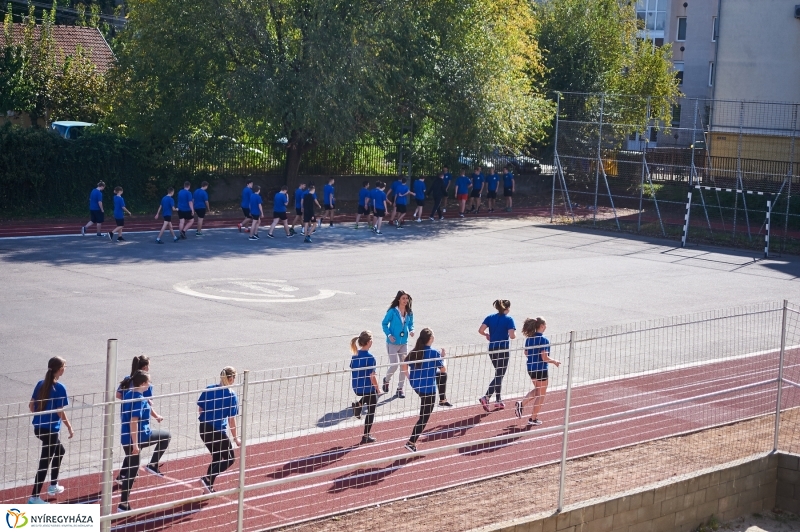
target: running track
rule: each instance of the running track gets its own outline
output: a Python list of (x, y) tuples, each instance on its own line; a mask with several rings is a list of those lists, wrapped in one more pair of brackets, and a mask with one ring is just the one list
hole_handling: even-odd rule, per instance
[[(541, 418), (544, 424), (531, 429), (513, 414), (513, 398), (506, 398), (507, 410), (488, 414), (477, 405), (435, 410), (418, 445), (419, 454), (410, 456), (403, 447), (416, 418), (377, 421), (372, 432), (379, 442), (359, 447), (361, 427), (333, 429), (311, 435), (252, 445), (247, 447), (247, 484), (300, 477), (298, 481), (249, 491), (245, 493), (245, 528), (259, 530), (414, 495), (473, 480), (557, 461), (560, 456), (561, 432), (555, 429), (563, 422), (564, 390), (549, 393)], [(777, 389), (777, 374), (778, 353), (761, 354), (573, 387), (568, 456), (572, 458), (772, 413)], [(234, 530), (236, 517), (236, 495), (187, 504), (164, 512), (144, 514), (114, 521), (115, 531), (162, 530), (192, 532), (209, 528)], [(208, 455), (170, 460), (168, 451), (162, 465), (167, 477), (160, 478), (140, 473), (131, 500), (133, 508), (203, 495), (197, 480), (206, 470)], [(99, 497), (99, 474), (63, 479), (69, 499), (57, 502), (95, 502)], [(784, 378), (800, 382), (800, 348), (787, 350)], [(216, 480), (217, 491), (237, 487), (239, 471), (238, 463)], [(24, 502), (29, 486), (0, 491), (0, 501)], [(783, 408), (800, 407), (800, 389), (785, 384)], [(378, 464), (360, 468), (359, 463), (377, 459)], [(476, 444), (477, 439), (500, 438), (492, 443)], [(430, 451), (450, 445), (450, 450), (434, 453)], [(115, 490), (114, 505), (119, 499)]]

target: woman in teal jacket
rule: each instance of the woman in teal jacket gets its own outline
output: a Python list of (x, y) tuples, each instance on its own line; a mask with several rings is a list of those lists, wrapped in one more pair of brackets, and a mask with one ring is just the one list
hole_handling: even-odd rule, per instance
[[(408, 338), (414, 336), (414, 321), (412, 309), (412, 296), (399, 289), (382, 322), (382, 328), (387, 340), (387, 351), (389, 359), (390, 367), (382, 382), (382, 389), (384, 393), (388, 393), (392, 376), (404, 361), (407, 354)], [(405, 374), (401, 370), (396, 396), (400, 398), (405, 398), (403, 390), (406, 378)]]

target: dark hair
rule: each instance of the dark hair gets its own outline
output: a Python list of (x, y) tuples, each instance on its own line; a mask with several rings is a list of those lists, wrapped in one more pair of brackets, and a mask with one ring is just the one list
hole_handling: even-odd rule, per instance
[(449, 171), (449, 167), (445, 165), (444, 167), (443, 165), (443, 169), (448, 169)]
[(34, 405), (34, 411), (38, 412), (43, 410), (47, 400), (48, 400), (55, 381), (55, 375), (66, 363), (65, 359), (55, 356), (48, 360), (48, 369), (44, 378), (36, 401)]
[(253, 188), (253, 192), (255, 193), (259, 193), (261, 189), (261, 186), (259, 185), (255, 185)]
[(120, 186), (118, 186), (114, 188), (114, 193), (116, 194), (123, 191), (123, 188)]
[(191, 187), (191, 183), (189, 181), (185, 181), (183, 185), (185, 189), (186, 188), (190, 188)]
[(523, 335), (527, 337), (532, 337), (538, 330), (538, 328), (547, 323), (543, 317), (537, 317), (535, 318), (527, 318), (524, 322), (522, 329)]
[(148, 382), (150, 378), (148, 373), (141, 371), (137, 371), (131, 378), (129, 388), (135, 388), (140, 386)]
[(369, 185), (369, 181), (363, 181), (362, 183), (362, 187), (368, 187)]
[(498, 312), (498, 313), (502, 313), (507, 310), (509, 309), (511, 304), (509, 300), (503, 300), (499, 299), (494, 301), (493, 305)]
[(315, 186), (314, 182), (312, 181), (311, 181), (306, 185), (310, 188)]
[(401, 183), (405, 184), (407, 181), (406, 177), (402, 177), (400, 181), (401, 181)]
[(208, 186), (210, 184), (207, 181), (203, 181), (201, 184), (201, 188), (204, 187)]
[(173, 187), (169, 187), (167, 190), (168, 195), (170, 193), (174, 193), (174, 189)]
[(122, 390), (128, 390), (131, 386), (132, 377), (138, 372), (149, 366), (150, 360), (146, 355), (138, 355), (133, 358), (132, 363), (130, 375), (126, 377), (120, 382), (119, 387)]
[(365, 347), (373, 338), (372, 332), (367, 330), (360, 332), (360, 335), (351, 339), (350, 344), (351, 350), (353, 354), (357, 353), (359, 347)]
[(328, 179), (328, 183), (335, 182), (335, 178), (331, 177)]
[(102, 180), (98, 182), (97, 186), (98, 188), (105, 187), (105, 184)]
[(312, 183), (310, 183), (307, 188), (309, 191), (314, 190), (315, 190), (315, 185)]
[(412, 307), (412, 299), (411, 295), (402, 290), (398, 290), (397, 294), (390, 305), (389, 309), (399, 307), (400, 298), (405, 294), (408, 298), (408, 303), (406, 308), (407, 314), (413, 314)]
[(381, 188), (380, 187), (382, 184), (380, 180), (376, 180), (374, 185), (376, 189), (377, 188)]
[(288, 189), (287, 185), (283, 185), (280, 190), (282, 192), (288, 191)]
[(249, 184), (253, 183), (253, 180), (248, 178), (245, 182), (245, 186)]
[(422, 360), (424, 351), (433, 334), (432, 330), (429, 328), (423, 328), (419, 334), (413, 349), (406, 357), (406, 363), (415, 363)]

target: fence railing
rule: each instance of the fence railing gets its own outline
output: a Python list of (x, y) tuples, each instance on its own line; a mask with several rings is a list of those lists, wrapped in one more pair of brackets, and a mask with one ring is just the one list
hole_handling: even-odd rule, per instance
[[(403, 449), (418, 416), (419, 400), (406, 383), (404, 400), (393, 395), (399, 377), (393, 377), (389, 394), (380, 397), (372, 433), (379, 441), (359, 446), (364, 422), (353, 417), (348, 361), (262, 371), (243, 371), (231, 389), (239, 396), (238, 430), (242, 441), (234, 464), (216, 478), (214, 494), (205, 492), (199, 482), (211, 460), (198, 432), (196, 398), (216, 378), (154, 385), (152, 406), (165, 420), (151, 427), (168, 431), (172, 438), (160, 465), (164, 478), (141, 473), (131, 490), (131, 511), (115, 511), (119, 495), (112, 483), (124, 456), (119, 447), (121, 401), (113, 398), (118, 379), (115, 340), (109, 340), (106, 384), (102, 392), (73, 397), (65, 410), (75, 430), (75, 438), (63, 441), (67, 449), (59, 480), (67, 490), (51, 502), (102, 503), (102, 528), (179, 529), (263, 530), (408, 497), (495, 476), (546, 466), (558, 467), (557, 489), (543, 491), (536, 503), (540, 509), (553, 509), (660, 481), (699, 466), (687, 458), (698, 451), (675, 446), (668, 454), (605, 454), (610, 451), (713, 428), (719, 431), (713, 447), (706, 450), (702, 469), (776, 449), (797, 452), (800, 443), (800, 418), (786, 414), (800, 404), (800, 307), (785, 302), (764, 304), (550, 336), (550, 356), (563, 364), (549, 369), (549, 384), (538, 426), (527, 426), (533, 405), (526, 404), (522, 418), (515, 417), (515, 403), (533, 388), (526, 367), (524, 340), (511, 341), (509, 366), (501, 389), (506, 409), (486, 413), (477, 403), (496, 371), (483, 344), (446, 348), (447, 398), (454, 407), (437, 407), (413, 453)], [(30, 429), (31, 415), (25, 402), (0, 408), (2, 502), (23, 502), (29, 496), (41, 446)], [(460, 530), (482, 525), (466, 514), (447, 529)], [(626, 475), (608, 474), (606, 456)], [(399, 520), (393, 528), (419, 530)], [(379, 380), (389, 366), (378, 363)], [(603, 478), (603, 482), (581, 483), (586, 478)], [(371, 349), (383, 361), (381, 348)]]

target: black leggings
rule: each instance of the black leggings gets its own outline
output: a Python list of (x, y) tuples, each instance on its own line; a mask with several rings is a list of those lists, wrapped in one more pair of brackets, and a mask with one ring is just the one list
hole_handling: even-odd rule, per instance
[(508, 367), (509, 359), (509, 352), (498, 352), (490, 353), (490, 359), (495, 369), (495, 376), (491, 382), (485, 396), (489, 399), (493, 393), (496, 395), (496, 400), (501, 402), (501, 388), (503, 379)]
[(438, 217), (441, 218), (442, 216), (441, 204), (442, 204), (443, 197), (439, 197), (433, 196), (434, 201), (433, 208), (430, 216), (433, 217), (438, 211)]
[(152, 430), (147, 441), (139, 443), (140, 454), (132, 454), (133, 445), (123, 445), (123, 449), (126, 455), (120, 472), (121, 480), (121, 502), (127, 502), (130, 491), (138, 474), (140, 464), (141, 450), (154, 444), (155, 446), (149, 465), (157, 466), (161, 457), (166, 450), (171, 439), (170, 432), (163, 430)]
[(228, 469), (234, 462), (235, 457), (233, 448), (229, 439), (225, 432), (216, 430), (211, 423), (200, 423), (200, 436), (212, 456), (212, 461), (207, 470), (206, 477), (212, 486), (216, 477), (221, 473)]
[(367, 412), (365, 417), (364, 434), (367, 435), (370, 433), (374, 418), (377, 402), (377, 395), (375, 392), (360, 397), (362, 398), (356, 403), (362, 407), (366, 406)]
[(436, 401), (436, 393), (431, 394), (419, 394), (421, 402), (420, 411), (420, 416), (414, 427), (409, 441), (414, 445), (425, 428), (425, 427), (434, 408)]
[(447, 374), (442, 372), (436, 374), (436, 379), (440, 401), (446, 401), (446, 392)]
[(41, 454), (32, 494), (33, 497), (38, 497), (40, 493), (47, 474), (48, 467), (50, 467), (52, 460), (51, 475), (51, 484), (57, 484), (58, 475), (61, 462), (65, 453), (65, 449), (60, 441), (58, 432), (52, 432), (47, 429), (38, 427), (34, 427), (34, 433), (36, 437), (42, 441), (42, 447)]

